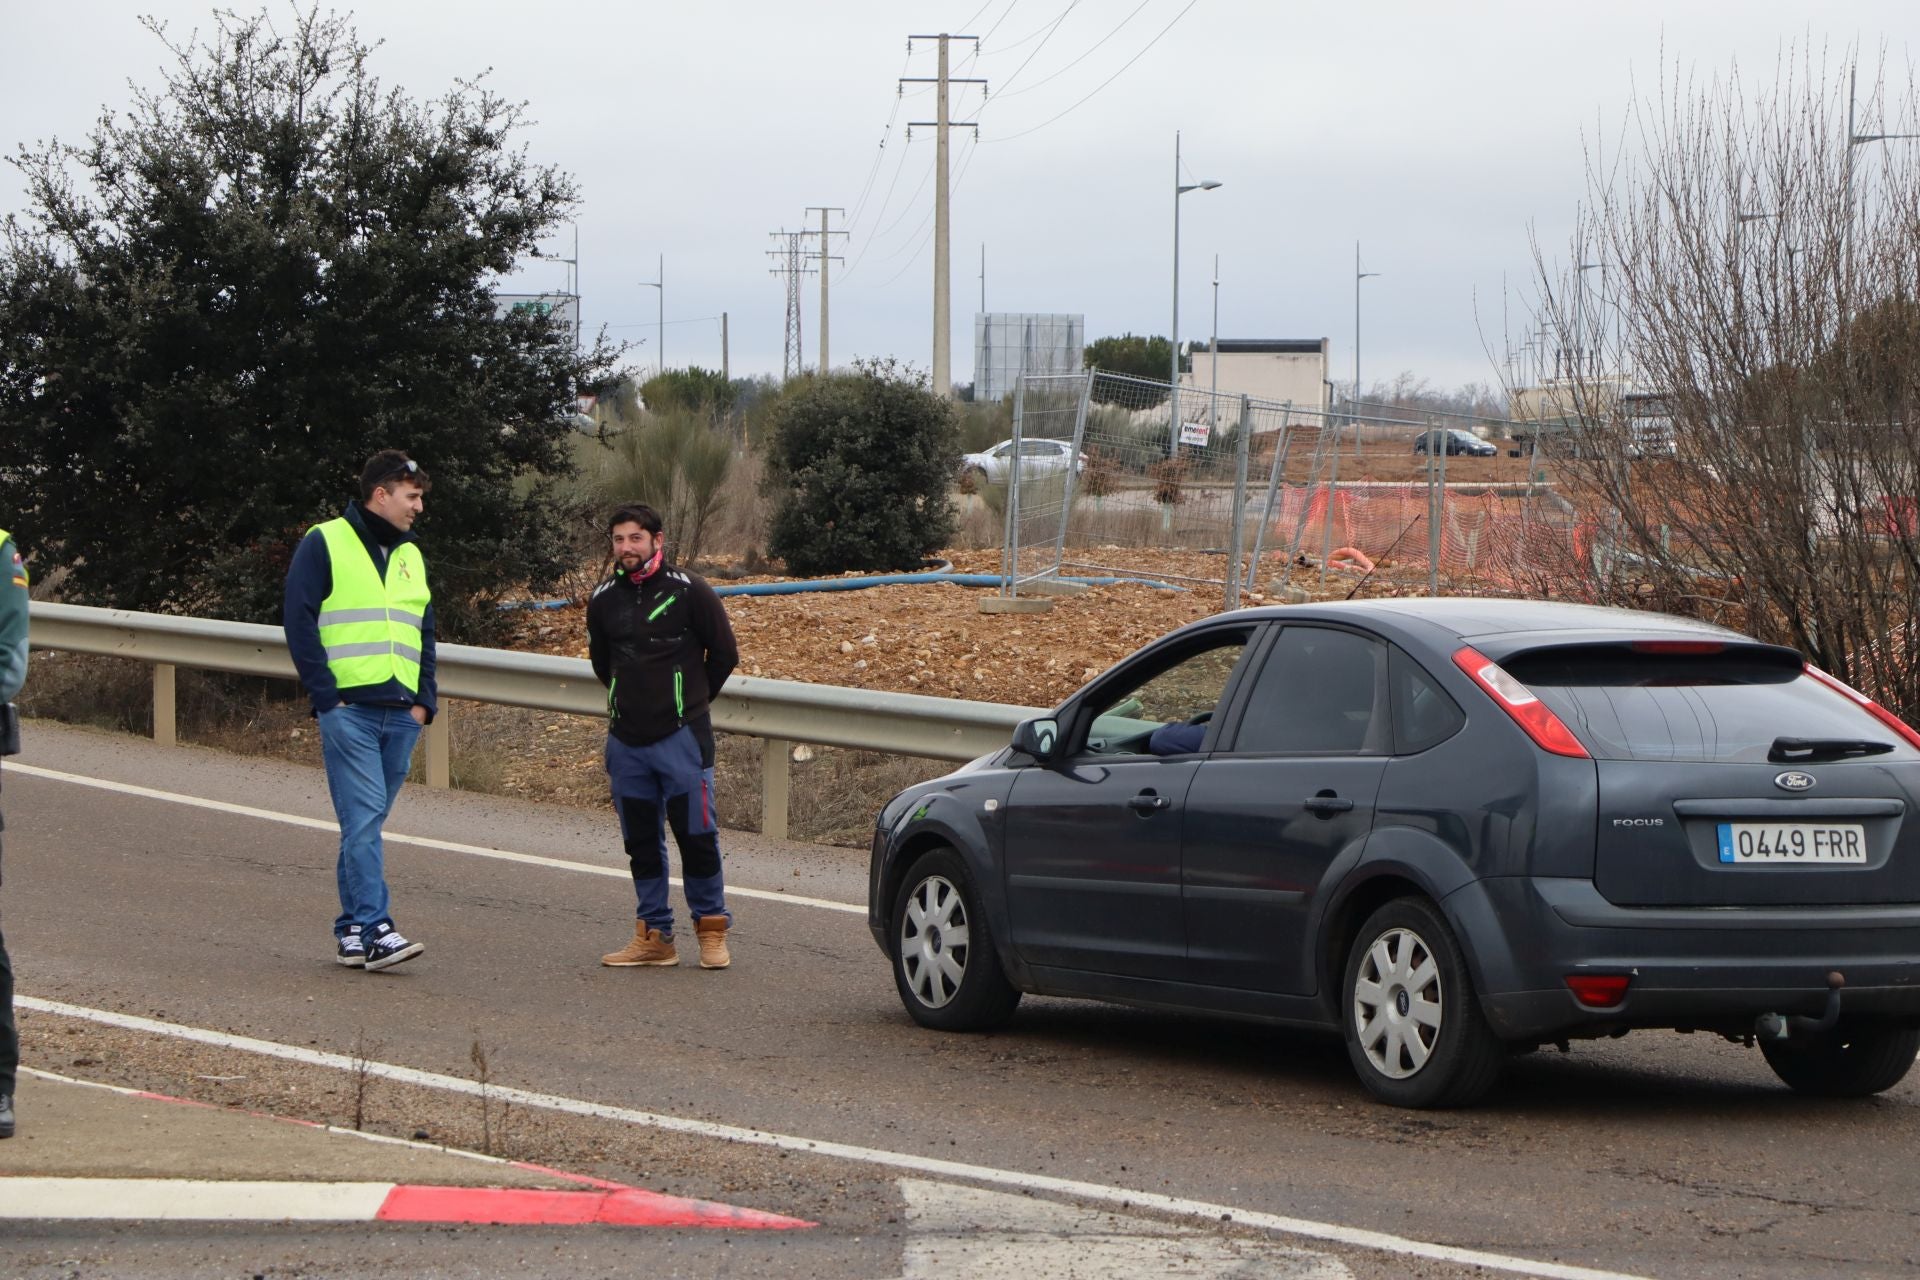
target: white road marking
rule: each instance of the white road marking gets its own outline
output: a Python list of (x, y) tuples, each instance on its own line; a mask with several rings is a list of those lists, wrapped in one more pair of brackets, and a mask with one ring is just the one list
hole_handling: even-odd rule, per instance
[[(10, 775), (15, 773), (149, 799), (337, 834), (339, 828), (336, 822), (67, 773), (37, 766), (9, 763), (5, 768)], [(631, 878), (629, 870), (455, 842), (388, 832), (383, 832), (383, 841), (497, 860), (627, 880)], [(731, 896), (789, 904), (865, 916), (866, 906), (780, 892), (743, 888), (729, 884), (725, 891)], [(679, 877), (670, 877), (670, 884), (681, 885)]]
[(903, 1250), (902, 1280), (947, 1280), (956, 1275), (1019, 1276), (1030, 1280), (1090, 1276), (1111, 1280), (1158, 1280), (1170, 1276), (1256, 1276), (1287, 1280), (1351, 1280), (1351, 1271), (1336, 1258), (1263, 1239), (1209, 1232), (1143, 1217), (956, 1184), (900, 1179), (910, 1233)]
[(342, 1183), (29, 1177), (5, 1177), (0, 1219), (74, 1220), (269, 1221), (373, 1222), (395, 1185), (391, 1182), (346, 1182)]
[[(1240, 1225), (1340, 1245), (1551, 1280), (1643, 1280), (1626, 1273), (1523, 1258), (1427, 1242), (1381, 1232), (1103, 1184), (995, 1168), (659, 1114), (488, 1083), (484, 1092), (495, 1101), (671, 1132), (884, 1167), (937, 1178), (959, 1180), (1096, 1202), (1215, 1224), (1228, 1220)], [(481, 1096), (483, 1086), (472, 1080), (387, 1063), (358, 1061), (350, 1056), (17, 994), (16, 1007), (177, 1039), (349, 1072), (364, 1070), (369, 1076), (471, 1096)]]

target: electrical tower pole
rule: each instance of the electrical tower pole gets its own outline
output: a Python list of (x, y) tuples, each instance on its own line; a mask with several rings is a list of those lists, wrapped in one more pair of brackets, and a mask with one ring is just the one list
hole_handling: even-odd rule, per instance
[(845, 260), (829, 254), (829, 237), (833, 235), (847, 236), (846, 230), (830, 231), (828, 225), (829, 214), (836, 212), (844, 214), (845, 210), (838, 207), (809, 206), (807, 212), (819, 212), (821, 221), (817, 234), (820, 239), (820, 250), (818, 256), (820, 264), (820, 309), (819, 314), (820, 344), (819, 371), (823, 375), (829, 371), (829, 277), (828, 264), (830, 260)]
[(785, 248), (767, 254), (782, 264), (771, 269), (771, 274), (786, 276), (786, 322), (783, 367), (783, 379), (792, 379), (804, 371), (801, 320), (800, 283), (803, 276), (808, 273), (801, 245), (804, 232), (788, 232), (783, 230), (770, 233), (777, 239), (785, 239)]
[(932, 383), (934, 392), (944, 398), (952, 395), (950, 367), (950, 327), (951, 317), (949, 129), (955, 125), (977, 129), (977, 122), (950, 120), (949, 91), (952, 84), (987, 84), (986, 79), (951, 78), (949, 72), (949, 45), (951, 40), (971, 40), (978, 44), (978, 37), (943, 34), (936, 36), (909, 36), (909, 45), (913, 39), (936, 39), (938, 43), (938, 75), (934, 78), (903, 78), (902, 83), (934, 83), (936, 87), (936, 120), (932, 122), (910, 122), (909, 128), (931, 126), (936, 129)]

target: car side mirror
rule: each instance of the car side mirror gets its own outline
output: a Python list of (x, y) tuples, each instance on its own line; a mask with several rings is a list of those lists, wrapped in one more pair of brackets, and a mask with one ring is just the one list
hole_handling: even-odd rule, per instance
[(1046, 764), (1053, 756), (1058, 744), (1059, 729), (1057, 721), (1051, 718), (1039, 718), (1022, 721), (1014, 729), (1011, 745), (1014, 749)]

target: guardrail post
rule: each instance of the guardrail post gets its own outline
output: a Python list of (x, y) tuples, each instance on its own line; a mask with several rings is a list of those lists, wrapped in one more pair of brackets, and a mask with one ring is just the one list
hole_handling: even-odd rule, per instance
[(449, 715), (447, 704), (443, 701), (433, 719), (425, 728), (422, 735), (424, 748), (423, 769), (426, 784), (433, 787), (450, 788), (450, 744)]
[(788, 838), (791, 742), (783, 739), (764, 739), (763, 753), (762, 834), (782, 839)]
[(177, 744), (176, 715), (176, 668), (173, 664), (157, 663), (153, 665), (152, 736), (158, 745), (172, 746)]

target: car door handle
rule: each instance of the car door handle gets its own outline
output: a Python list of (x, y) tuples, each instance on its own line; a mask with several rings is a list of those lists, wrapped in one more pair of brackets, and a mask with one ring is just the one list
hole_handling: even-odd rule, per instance
[(1172, 802), (1169, 797), (1144, 792), (1126, 801), (1127, 806), (1137, 812), (1145, 815), (1169, 808)]
[(1329, 794), (1322, 794), (1307, 798), (1303, 803), (1303, 807), (1318, 816), (1329, 817), (1335, 814), (1352, 811), (1355, 807), (1354, 801)]

